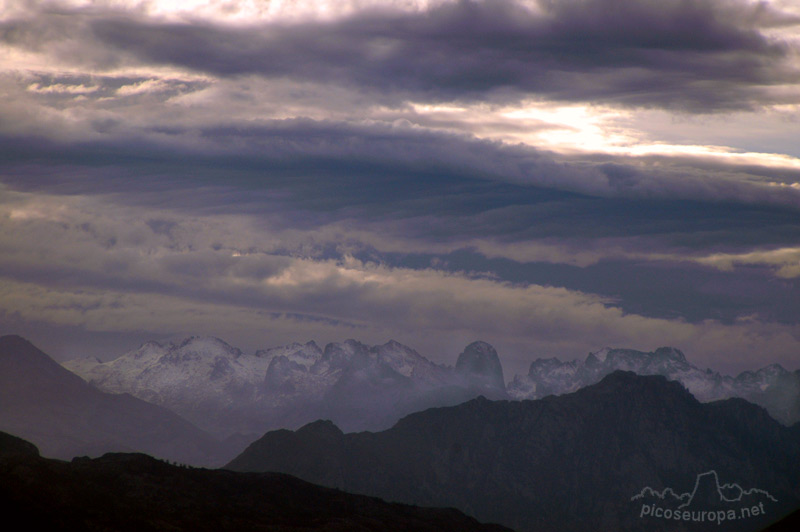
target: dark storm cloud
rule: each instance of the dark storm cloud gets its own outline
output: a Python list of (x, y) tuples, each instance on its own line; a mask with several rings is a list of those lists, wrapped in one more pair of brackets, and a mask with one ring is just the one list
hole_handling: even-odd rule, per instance
[[(736, 252), (796, 245), (800, 238), (797, 210), (800, 205), (800, 189), (759, 184), (756, 174), (718, 165), (695, 170), (679, 159), (672, 169), (667, 162), (640, 165), (622, 158), (589, 160), (566, 159), (534, 149), (411, 128), (304, 120), (280, 120), (251, 125), (190, 129), (175, 127), (162, 135), (189, 140), (166, 147), (140, 139), (69, 144), (33, 139), (4, 139), (1, 153), (5, 168), (4, 181), (18, 189), (80, 194), (112, 193), (118, 202), (163, 206), (189, 213), (250, 213), (280, 226), (310, 231), (330, 224), (347, 223), (353, 228), (369, 227), (429, 243), (464, 243), (478, 238), (505, 244), (547, 240), (602, 255), (609, 246), (648, 254)], [(792, 176), (766, 171), (759, 178), (779, 182)], [(336, 256), (322, 241), (314, 248), (324, 256)], [(153, 227), (167, 234), (175, 229), (163, 221)]]
[(539, 3), (540, 11), (529, 10), (510, 0), (487, 2), (460, 1), (416, 13), (371, 9), (335, 21), (280, 23), (241, 27), (213, 25), (205, 22), (181, 23), (154, 22), (133, 17), (77, 11), (4, 22), (0, 34), (5, 42), (31, 48), (49, 47), (61, 58), (108, 67), (134, 60), (154, 64), (171, 64), (223, 76), (250, 74), (351, 85), (402, 98), (433, 100), (482, 99), (493, 93), (516, 94), (533, 93), (560, 100), (604, 102), (632, 106), (664, 107), (700, 112), (756, 107), (775, 101), (763, 91), (767, 87), (798, 81), (797, 71), (792, 69), (790, 45), (767, 38), (764, 31), (780, 25), (798, 24), (798, 19), (767, 6), (740, 1), (588, 0)]
[[(27, 182), (53, 181), (80, 191), (92, 190), (95, 181), (115, 183), (152, 181), (151, 186), (167, 190), (185, 181), (197, 186), (224, 187), (205, 203), (202, 188), (184, 200), (198, 198), (206, 206), (227, 204), (226, 193), (238, 204), (237, 189), (244, 188), (254, 195), (240, 209), (260, 200), (286, 202), (301, 198), (304, 209), (323, 213), (357, 209), (361, 212), (377, 211), (394, 216), (414, 215), (423, 210), (442, 212), (508, 206), (492, 202), (491, 190), (503, 188), (499, 183), (519, 185), (526, 202), (557, 198), (568, 192), (594, 197), (709, 202), (725, 202), (797, 209), (800, 205), (800, 189), (784, 184), (797, 182), (797, 171), (712, 164), (686, 158), (630, 158), (605, 156), (567, 157), (526, 146), (477, 139), (467, 135), (439, 132), (404, 124), (360, 123), (327, 120), (287, 119), (202, 127), (160, 126), (103, 141), (68, 143), (37, 138), (4, 137), (0, 158), (6, 166), (4, 181), (25, 187)], [(85, 175), (74, 168), (93, 169)], [(675, 209), (694, 209), (691, 204)]]

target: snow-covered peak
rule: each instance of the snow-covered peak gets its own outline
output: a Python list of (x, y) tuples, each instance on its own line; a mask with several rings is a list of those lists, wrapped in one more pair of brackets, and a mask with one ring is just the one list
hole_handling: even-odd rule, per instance
[(542, 375), (557, 375), (561, 377), (572, 376), (580, 365), (579, 361), (575, 360), (567, 362), (561, 362), (558, 358), (537, 358), (531, 365), (529, 369), (528, 376), (532, 378)]
[(384, 348), (389, 349), (407, 350), (414, 351), (411, 348), (400, 343), (393, 339), (390, 339), (389, 341), (381, 346), (375, 346)]
[(400, 374), (409, 377), (413, 374), (416, 366), (428, 361), (412, 349), (393, 340), (379, 346), (375, 346), (372, 350), (375, 354), (376, 362), (387, 365)]
[(369, 350), (374, 353), (376, 362), (387, 366), (399, 374), (422, 382), (431, 383), (444, 381), (446, 370), (430, 361), (413, 349), (398, 342), (391, 340), (385, 344), (373, 347)]
[(614, 349), (610, 347), (605, 347), (594, 353), (591, 353), (597, 360), (601, 362), (605, 362), (609, 353)]
[(333, 365), (346, 365), (355, 355), (368, 356), (369, 347), (353, 339), (349, 339), (340, 343), (330, 343), (326, 345), (323, 354), (323, 360)]
[(140, 357), (145, 354), (150, 352), (159, 351), (164, 349), (164, 345), (154, 340), (151, 340), (144, 343), (136, 350), (132, 353), (138, 353)]
[(688, 363), (683, 352), (676, 348), (666, 346), (657, 348), (653, 354), (657, 358), (674, 361), (681, 363)]
[(255, 352), (254, 356), (258, 358), (263, 358), (270, 359), (276, 356), (282, 355), (287, 351), (293, 351), (301, 348), (302, 344), (297, 342), (293, 342), (293, 343), (282, 346), (271, 347), (266, 349), (260, 349)]
[(790, 373), (778, 364), (772, 364), (755, 371), (745, 371), (739, 374), (734, 380), (739, 384), (745, 386), (764, 386), (776, 383), (780, 377)]
[(769, 380), (774, 380), (781, 376), (788, 374), (789, 372), (779, 364), (771, 364), (760, 369), (755, 373), (759, 376)]
[(308, 369), (314, 364), (322, 358), (323, 352), (314, 341), (310, 341), (305, 344), (295, 343), (290, 344), (257, 351), (254, 356), (265, 361), (268, 365), (274, 358), (280, 357), (284, 357)]
[(185, 353), (196, 353), (200, 355), (218, 355), (223, 354), (237, 358), (242, 354), (240, 350), (231, 346), (224, 341), (216, 337), (210, 336), (192, 336), (185, 339), (179, 344), (171, 348), (169, 352), (179, 351)]
[(661, 347), (652, 352), (644, 352), (630, 349), (611, 348), (607, 347), (588, 355), (580, 370), (591, 374), (595, 377), (601, 376), (616, 370), (632, 371), (641, 374), (657, 374), (670, 375), (677, 372), (683, 372), (696, 369), (689, 364), (681, 351), (671, 347)]

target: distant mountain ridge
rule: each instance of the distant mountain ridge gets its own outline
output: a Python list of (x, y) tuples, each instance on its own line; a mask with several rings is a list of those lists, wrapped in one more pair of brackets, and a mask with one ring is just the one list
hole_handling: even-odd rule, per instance
[(126, 394), (111, 394), (100, 391), (60, 365), (25, 339), (18, 336), (0, 336), (0, 429), (34, 442), (46, 456), (67, 459), (80, 455), (98, 456), (110, 451), (138, 451), (185, 463), (208, 465), (219, 465), (238, 451), (227, 446), (171, 411)]
[(516, 399), (535, 399), (572, 392), (599, 381), (607, 375), (617, 370), (632, 371), (640, 375), (660, 375), (683, 384), (698, 400), (706, 402), (734, 397), (740, 397), (766, 408), (774, 418), (787, 425), (800, 421), (800, 370), (791, 373), (775, 363), (755, 371), (745, 371), (734, 378), (709, 370), (702, 370), (691, 364), (680, 350), (670, 347), (661, 347), (652, 352), (623, 349), (606, 348), (588, 355), (584, 361), (575, 360), (564, 362), (554, 358), (539, 358), (532, 362), (528, 374), (524, 376), (516, 375), (507, 388), (509, 396)]
[(572, 392), (597, 382), (617, 369), (644, 375), (657, 374), (679, 382), (703, 402), (739, 396), (766, 408), (774, 418), (788, 425), (800, 420), (800, 370), (791, 373), (775, 363), (756, 371), (745, 371), (735, 378), (693, 366), (679, 349), (664, 346), (652, 352), (606, 348), (588, 355), (584, 361), (563, 362), (554, 358), (534, 360), (527, 375), (517, 375), (505, 386), (501, 360), (491, 344), (473, 341), (459, 356), (454, 367), (436, 364), (409, 347), (393, 341), (371, 347), (353, 339), (320, 347), (314, 342), (296, 343), (246, 354), (215, 337), (192, 337), (173, 343), (150, 342), (105, 364), (95, 358), (66, 361), (63, 365), (102, 391), (129, 394), (169, 409), (222, 438), (235, 433), (259, 435), (274, 428), (296, 428), (316, 419), (331, 419), (345, 431), (378, 430), (389, 427), (406, 414), (432, 407), (454, 405), (482, 394), (493, 399), (535, 399)]
[[(636, 496), (646, 487), (659, 492), (669, 487), (676, 493), (706, 491), (707, 482), (695, 482), (711, 469), (729, 484), (767, 490), (774, 500), (761, 499), (765, 513), (752, 519), (730, 520), (724, 531), (757, 531), (800, 505), (800, 433), (775, 421), (761, 408), (738, 398), (702, 404), (680, 385), (661, 376), (642, 376), (618, 371), (577, 392), (530, 401), (491, 401), (480, 397), (457, 406), (431, 409), (407, 416), (387, 431), (345, 434), (329, 421), (317, 421), (293, 432), (284, 429), (267, 433), (226, 467), (238, 471), (281, 471), (320, 484), (401, 502), (453, 506), (481, 520), (501, 523), (520, 531), (653, 530), (658, 531), (699, 530), (690, 522), (649, 518)], [(709, 500), (698, 494), (695, 511), (712, 510), (698, 504)]]
[(499, 398), (506, 397), (499, 357), (492, 347), (482, 342), (472, 343), (459, 357), (455, 368), (435, 364), (412, 349), (392, 340), (383, 345), (369, 346), (354, 340), (327, 344), (323, 350), (314, 342), (292, 344), (246, 354), (215, 337), (190, 337), (180, 342), (163, 344), (150, 342), (105, 364), (96, 359), (79, 359), (65, 362), (64, 366), (104, 392), (127, 393), (175, 411), (204, 429), (221, 436), (237, 433), (262, 433), (272, 428), (297, 427), (319, 418), (331, 418), (347, 430), (386, 429), (407, 413), (430, 407), (456, 404), (481, 394)]

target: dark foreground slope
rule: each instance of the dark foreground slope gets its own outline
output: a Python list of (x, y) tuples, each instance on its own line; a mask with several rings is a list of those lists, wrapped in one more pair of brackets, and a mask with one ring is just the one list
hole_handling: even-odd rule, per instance
[(765, 528), (762, 532), (797, 532), (800, 528), (800, 508), (779, 521)]
[[(344, 434), (329, 422), (315, 422), (295, 432), (283, 430), (268, 433), (226, 467), (240, 471), (281, 471), (321, 484), (402, 502), (455, 507), (484, 521), (498, 522), (523, 531), (648, 530), (759, 530), (798, 506), (800, 499), (800, 439), (795, 428), (784, 427), (769, 416), (764, 409), (739, 399), (701, 404), (679, 384), (658, 376), (644, 377), (618, 371), (597, 384), (568, 395), (521, 402), (474, 400), (455, 407), (433, 409), (406, 417), (386, 432)], [(725, 512), (725, 524), (709, 523), (710, 515), (699, 516), (701, 511)], [(729, 512), (760, 505), (758, 515)], [(693, 522), (693, 511), (703, 522)], [(662, 518), (668, 508), (670, 519)]]
[(23, 524), (27, 530), (142, 531), (161, 530), (202, 532), (266, 530), (273, 531), (433, 531), (500, 532), (508, 529), (494, 525), (484, 525), (453, 509), (418, 508), (316, 486), (287, 475), (275, 473), (245, 473), (177, 467), (141, 454), (109, 454), (97, 459), (77, 458), (72, 463), (40, 458), (34, 445), (0, 432), (0, 508), (5, 522)]
[(101, 392), (64, 368), (25, 339), (18, 336), (0, 336), (0, 430), (21, 436), (37, 445), (46, 456), (68, 459), (78, 455), (98, 456), (107, 452), (124, 451), (137, 451), (172, 460), (199, 465), (219, 465), (234, 455), (226, 446), (174, 413), (126, 394), (112, 394)]

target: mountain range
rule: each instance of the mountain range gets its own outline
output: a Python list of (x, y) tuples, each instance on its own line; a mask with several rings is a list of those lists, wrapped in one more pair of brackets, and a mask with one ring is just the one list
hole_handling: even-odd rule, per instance
[[(212, 466), (226, 463), (247, 444), (241, 439), (220, 440), (170, 410), (124, 393), (130, 375), (150, 400), (196, 401), (220, 418), (228, 411), (228, 428), (247, 425), (236, 416), (257, 405), (267, 412), (251, 411), (254, 429), (261, 423), (299, 422), (303, 414), (316, 420), (293, 431), (285, 429), (268, 432), (225, 466), (243, 472), (276, 471), (295, 475), (307, 481), (402, 503), (454, 507), (481, 521), (501, 523), (520, 531), (579, 530), (704, 530), (690, 520), (663, 520), (657, 512), (677, 512), (688, 497), (698, 512), (744, 511), (737, 504), (763, 505), (763, 513), (726, 521), (724, 530), (757, 531), (800, 505), (800, 422), (787, 427), (758, 406), (740, 398), (700, 402), (698, 387), (692, 395), (679, 380), (691, 376), (698, 382), (719, 382), (729, 392), (742, 385), (766, 393), (786, 376), (774, 367), (728, 380), (710, 371), (698, 373), (678, 350), (664, 347), (651, 353), (614, 349), (590, 355), (585, 362), (534, 361), (527, 383), (517, 375), (506, 390), (499, 356), (489, 344), (476, 342), (466, 347), (453, 367), (434, 364), (412, 350), (395, 342), (369, 347), (353, 340), (320, 348), (313, 343), (292, 345), (247, 355), (215, 338), (195, 337), (171, 344), (150, 343), (110, 363), (81, 361), (108, 385), (118, 385), (115, 394), (103, 391), (72, 374), (22, 337), (0, 336), (0, 429), (32, 440), (48, 456), (67, 459), (87, 455), (68, 464), (43, 459), (0, 467), (17, 485), (5, 483), (0, 498), (44, 515), (37, 491), (83, 509), (59, 514), (56, 528), (85, 511), (98, 515), (98, 507), (119, 508), (119, 515), (142, 513), (142, 519), (163, 519), (164, 504), (155, 515), (116, 499), (143, 486), (164, 497), (175, 496), (181, 507), (193, 512), (191, 490), (201, 490), (196, 500), (213, 509), (212, 497), (262, 490), (296, 490), (297, 484), (252, 488), (220, 478), (222, 487), (203, 492), (195, 483), (216, 482), (187, 467), (176, 468), (142, 455), (117, 453), (136, 451), (172, 461)], [(359, 414), (373, 424), (391, 423), (390, 429), (346, 434), (323, 413), (354, 421)], [(30, 444), (0, 437), (0, 455), (30, 455)], [(674, 379), (616, 371), (601, 377), (609, 366), (637, 363), (639, 372), (666, 372)], [(346, 529), (363, 518), (349, 514), (323, 529)], [(581, 381), (576, 376), (600, 381), (560, 395), (550, 393)], [(538, 400), (519, 399), (520, 383), (527, 385), (527, 394), (548, 393)], [(317, 500), (302, 489), (297, 497), (307, 502)], [(242, 507), (221, 504), (232, 516)], [(69, 497), (96, 501), (85, 506)], [(390, 423), (406, 410), (417, 412)], [(183, 486), (178, 494), (163, 484)], [(113, 485), (114, 475), (128, 479)], [(452, 406), (426, 408), (438, 402)], [(213, 402), (218, 394), (227, 401)]]
[(767, 409), (779, 422), (789, 425), (800, 420), (800, 371), (790, 372), (776, 364), (732, 377), (692, 365), (680, 350), (666, 346), (651, 352), (606, 348), (589, 354), (584, 361), (563, 362), (554, 358), (533, 360), (527, 375), (516, 375), (506, 387), (501, 360), (492, 346), (484, 342), (473, 342), (458, 356), (455, 367), (436, 364), (409, 347), (393, 341), (371, 347), (352, 339), (320, 348), (315, 342), (295, 343), (247, 354), (215, 337), (192, 337), (176, 342), (150, 342), (107, 363), (93, 358), (69, 360), (63, 365), (100, 390), (111, 393), (126, 393), (169, 409), (221, 439), (236, 434), (258, 436), (274, 428), (297, 428), (316, 419), (330, 419), (345, 432), (387, 429), (405, 415), (431, 407), (451, 406), (481, 395), (494, 399), (535, 399), (572, 392), (597, 382), (617, 369), (644, 375), (658, 374), (681, 383), (701, 402), (740, 396)]
[(222, 437), (237, 433), (260, 435), (272, 428), (296, 428), (316, 419), (332, 419), (347, 431), (388, 428), (404, 415), (430, 407), (457, 404), (480, 394), (495, 398), (507, 398), (499, 356), (489, 344), (478, 342), (471, 343), (458, 358), (455, 368), (435, 364), (412, 349), (393, 341), (382, 345), (368, 346), (354, 340), (327, 344), (323, 350), (313, 342), (292, 344), (247, 354), (214, 337), (191, 337), (176, 343), (148, 343), (105, 364), (96, 359), (79, 359), (65, 362), (64, 366), (100, 390), (111, 393), (127, 393), (174, 411), (205, 430)]
[(645, 352), (629, 349), (619, 349), (605, 348), (588, 355), (584, 361), (575, 360), (563, 362), (555, 358), (539, 358), (532, 362), (528, 374), (524, 376), (516, 375), (508, 386), (508, 394), (514, 399), (535, 399), (572, 392), (596, 382), (614, 371), (620, 370), (631, 371), (641, 375), (660, 375), (683, 384), (698, 400), (706, 402), (734, 397), (740, 397), (766, 408), (773, 417), (785, 424), (790, 425), (800, 420), (800, 370), (791, 372), (776, 364), (772, 364), (755, 371), (745, 371), (734, 377), (723, 375), (710, 369), (702, 370), (691, 364), (680, 350), (670, 347), (661, 347), (652, 352)]
[[(317, 421), (295, 431), (279, 430), (267, 433), (225, 467), (237, 471), (277, 471), (295, 475), (311, 482), (404, 503), (454, 507), (483, 521), (497, 522), (519, 531), (652, 530), (696, 530), (757, 531), (800, 505), (800, 424), (788, 428), (770, 417), (764, 409), (739, 398), (701, 403), (680, 384), (660, 376), (642, 376), (619, 370), (576, 392), (537, 400), (493, 401), (480, 397), (456, 406), (431, 409), (407, 416), (389, 430), (345, 434), (329, 421)], [(651, 493), (697, 493), (702, 474), (713, 470), (731, 500), (734, 485), (766, 492), (772, 497), (734, 502), (720, 510), (717, 502), (698, 496), (686, 520), (657, 518), (658, 499), (637, 500), (636, 495)], [(743, 503), (763, 504), (763, 510), (753, 515), (739, 513)], [(725, 528), (710, 522), (712, 510), (726, 512)]]

